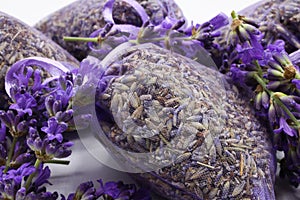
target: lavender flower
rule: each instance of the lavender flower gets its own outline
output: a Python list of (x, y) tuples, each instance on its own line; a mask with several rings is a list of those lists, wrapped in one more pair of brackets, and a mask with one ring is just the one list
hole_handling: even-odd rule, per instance
[(27, 93), (23, 93), (25, 94), (19, 93), (15, 94), (14, 98), (16, 103), (12, 104), (9, 108), (13, 110), (16, 110), (21, 116), (25, 114), (28, 114), (30, 117), (32, 114), (32, 108), (33, 108), (37, 105), (36, 101), (33, 96), (26, 92)]
[(214, 39), (215, 38), (220, 36), (220, 32), (218, 31), (217, 30), (224, 26), (228, 24), (228, 18), (225, 14), (221, 13), (216, 16), (207, 22), (202, 24), (203, 25), (197, 24), (194, 26), (189, 27), (184, 31), (188, 36), (201, 42), (203, 47), (207, 49), (209, 49), (216, 46), (217, 45), (213, 43)]
[(14, 199), (14, 198), (21, 186), (22, 181), (24, 181), (26, 177), (35, 172), (35, 168), (29, 163), (25, 163), (17, 169), (10, 169), (6, 174), (2, 174), (2, 177), (0, 181), (0, 197), (10, 199)]
[[(1, 198), (12, 199), (57, 199), (58, 195), (56, 192), (52, 193), (46, 191), (44, 184), (49, 183), (50, 171), (49, 167), (43, 167), (45, 162), (68, 164), (68, 161), (60, 160), (58, 161), (54, 158), (63, 158), (68, 157), (71, 153), (70, 147), (74, 144), (68, 141), (63, 137), (63, 133), (67, 131), (68, 124), (72, 118), (73, 111), (70, 106), (73, 95), (73, 76), (61, 63), (47, 59), (34, 57), (22, 60), (16, 63), (11, 67), (6, 76), (6, 89), (14, 102), (7, 111), (0, 111), (1, 124), (5, 125), (9, 132), (12, 138), (11, 146), (1, 145), (3, 149), (3, 156), (7, 157), (1, 177)], [(41, 76), (43, 70), (47, 77)], [(6, 148), (10, 150), (5, 152)]]
[[(77, 200), (84, 199), (91, 200), (96, 199), (95, 193), (96, 189), (94, 187), (93, 182), (89, 181), (87, 182), (81, 183), (77, 188), (75, 192), (70, 194), (69, 195), (67, 199), (68, 200), (79, 199)], [(65, 198), (66, 197), (62, 196), (62, 200), (65, 200)]]
[[(16, 195), (16, 200), (49, 200), (57, 200), (58, 198), (58, 193), (56, 192), (48, 192), (43, 188), (37, 191), (33, 192), (31, 192), (27, 194), (24, 193), (25, 188), (21, 188)], [(19, 199), (17, 199), (18, 196)]]
[(51, 172), (48, 166), (45, 167), (42, 165), (41, 164), (37, 170), (37, 175), (33, 181), (29, 189), (29, 190), (36, 191), (40, 188), (40, 186), (44, 185), (45, 184), (51, 184), (48, 179), (50, 178)]
[(101, 197), (106, 200), (151, 200), (151, 197), (149, 191), (144, 188), (139, 188), (141, 189), (137, 190), (135, 185), (133, 184), (125, 184), (121, 181), (116, 182), (112, 181), (107, 182), (104, 184), (102, 180), (102, 179), (97, 180), (97, 181), (100, 185), (100, 187), (96, 189), (92, 181), (84, 182), (79, 185), (74, 193), (69, 194), (67, 198), (63, 195), (60, 196), (62, 196), (62, 200), (74, 200), (72, 199), (81, 200), (86, 199), (91, 200), (98, 199)]
[(231, 29), (228, 35), (228, 41), (232, 46), (236, 48), (236, 50), (240, 55), (241, 60), (246, 64), (251, 63), (252, 60), (258, 60), (262, 58), (263, 52), (264, 51), (263, 47), (260, 42), (261, 38), (262, 38), (256, 22), (252, 19), (246, 18), (248, 17), (237, 15), (234, 11), (231, 13), (233, 20), (233, 21), (231, 25)]
[(275, 40), (277, 41), (273, 41), (275, 42), (270, 44), (265, 48), (264, 52), (263, 57), (259, 62), (260, 62), (259, 64), (263, 66), (267, 65), (268, 62), (272, 60), (273, 55), (275, 52), (280, 53), (285, 51), (285, 42), (282, 40)]
[(96, 194), (98, 196), (102, 196), (114, 199), (131, 200), (151, 200), (151, 197), (149, 191), (144, 188), (139, 188), (141, 189), (137, 190), (135, 185), (133, 184), (125, 184), (121, 181), (115, 182), (111, 181), (104, 184), (102, 180), (101, 179), (97, 180), (101, 186), (97, 189)]
[[(13, 99), (14, 99), (13, 95), (16, 89), (18, 92), (20, 87), (25, 87), (27, 91), (29, 91), (32, 95), (38, 92), (49, 89), (49, 83), (57, 79), (57, 75), (58, 76), (65, 72), (70, 71), (64, 65), (56, 61), (50, 59), (38, 57), (31, 57), (19, 61), (12, 65), (10, 69), (7, 73), (5, 79), (5, 89), (7, 93)], [(47, 76), (44, 81), (41, 76), (42, 71), (46, 71)], [(38, 66), (38, 68), (34, 70), (31, 66)]]
[(20, 166), (24, 163), (28, 163), (33, 161), (34, 160), (34, 156), (32, 152), (27, 152), (27, 148), (24, 153), (20, 153), (20, 154), (16, 152), (15, 151), (15, 155), (12, 162), (11, 161), (11, 166), (15, 167), (19, 167)]
[(98, 181), (100, 185), (100, 188), (97, 190), (97, 194), (101, 196), (102, 195), (106, 195), (114, 199), (119, 199), (117, 198), (124, 199), (130, 199), (130, 195), (131, 197), (135, 191), (136, 190), (135, 185), (130, 184), (126, 185), (122, 182), (121, 181), (117, 182), (112, 182), (114, 181), (108, 182), (107, 181), (104, 185), (103, 182), (100, 178)]
[[(54, 158), (63, 158), (68, 157), (71, 153), (70, 147), (72, 147), (74, 143), (68, 141), (64, 142), (65, 141), (59, 141), (55, 138), (50, 139), (46, 136), (42, 138), (39, 134), (37, 130), (33, 128), (30, 128), (28, 137), (27, 138), (27, 144), (31, 150), (32, 149), (35, 153), (37, 157), (37, 158), (43, 161), (48, 161)], [(51, 137), (55, 137), (54, 136), (50, 134)]]
[(3, 125), (4, 124), (5, 124), (7, 128), (11, 129), (12, 130), (16, 130), (16, 128), (18, 125), (20, 121), (21, 116), (17, 114), (17, 115), (11, 110), (6, 111), (8, 112), (2, 111), (0, 111), (0, 119)]
[(132, 44), (153, 43), (167, 49), (170, 49), (178, 53), (198, 61), (199, 56), (203, 55), (203, 50), (206, 53), (220, 47), (214, 42), (215, 38), (220, 36), (218, 29), (228, 24), (228, 19), (226, 15), (222, 13), (207, 22), (200, 25), (191, 26), (187, 28), (184, 27), (185, 21), (184, 19), (174, 19), (170, 17), (166, 17), (160, 24), (156, 24), (149, 21), (149, 17), (141, 6), (135, 0), (126, 0), (125, 2), (133, 6), (142, 19), (142, 27), (137, 27), (132, 25), (116, 24), (113, 19), (112, 14), (114, 0), (109, 0), (104, 6), (103, 14), (107, 24), (105, 27), (95, 31), (96, 32), (91, 33), (90, 38), (82, 38), (64, 37), (64, 41), (83, 41), (88, 42), (88, 46), (92, 51), (92, 55), (102, 60), (110, 51), (123, 43), (128, 42)]
[(47, 136), (50, 141), (55, 139), (59, 142), (62, 142), (63, 138), (62, 133), (66, 131), (68, 127), (68, 125), (66, 123), (62, 122), (58, 122), (58, 120), (54, 117), (50, 117), (48, 121), (48, 126), (46, 127), (42, 127), (41, 130), (46, 133), (47, 133)]

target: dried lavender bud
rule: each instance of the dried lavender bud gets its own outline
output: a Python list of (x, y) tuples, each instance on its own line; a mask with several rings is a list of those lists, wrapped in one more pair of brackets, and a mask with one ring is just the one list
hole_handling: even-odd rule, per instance
[[(94, 129), (100, 135), (84, 135), (79, 131), (79, 136), (85, 140), (88, 136), (93, 141), (98, 140), (105, 142), (105, 146), (122, 167), (132, 173), (133, 178), (149, 184), (151, 189), (167, 199), (219, 199), (223, 198), (236, 199), (248, 198), (253, 199), (274, 199), (275, 160), (271, 142), (267, 130), (254, 115), (254, 112), (248, 104), (237, 92), (235, 87), (227, 83), (225, 76), (186, 58), (150, 44), (136, 46), (132, 48), (126, 47), (122, 52), (111, 52), (111, 56), (104, 60), (102, 64), (107, 67), (100, 80), (108, 82), (105, 89), (96, 95), (97, 114), (101, 131)], [(90, 141), (91, 146), (86, 146), (92, 151), (96, 151), (96, 146)]]
[(52, 59), (70, 63), (75, 66), (79, 65), (78, 61), (74, 58), (67, 52), (58, 45), (49, 39), (41, 33), (35, 29), (12, 17), (4, 13), (0, 12), (0, 42), (1, 40), (0, 49), (0, 109), (6, 109), (8, 105), (9, 99), (7, 95), (4, 90), (4, 78), (7, 71), (14, 63), (21, 59), (26, 58), (32, 56), (36, 56), (47, 57)]
[[(106, 24), (102, 11), (106, 0), (79, 0), (53, 13), (53, 14), (39, 22), (35, 27), (68, 51), (75, 57), (80, 60), (84, 59), (88, 54), (89, 50), (86, 43), (76, 43), (63, 41), (63, 36), (84, 37), (88, 37), (93, 32), (105, 26)], [(173, 0), (136, 0), (145, 9), (153, 24), (158, 24), (167, 16), (171, 16), (178, 19), (184, 18), (180, 9)], [(118, 24), (131, 24), (135, 26), (142, 26), (142, 21), (136, 10), (124, 1), (119, 0), (114, 4), (113, 15), (114, 21)]]

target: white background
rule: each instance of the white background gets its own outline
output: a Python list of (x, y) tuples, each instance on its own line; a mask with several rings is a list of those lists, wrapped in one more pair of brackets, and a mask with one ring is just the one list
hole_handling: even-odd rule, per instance
[[(127, 175), (104, 166), (93, 158), (84, 148), (79, 140), (74, 142), (76, 147), (70, 159), (72, 164), (63, 167), (51, 166), (52, 171), (54, 176), (51, 181), (54, 185), (50, 189), (54, 189), (66, 194), (75, 190), (77, 185), (81, 182), (91, 180), (95, 180), (101, 177), (106, 181), (109, 180), (122, 180), (126, 182), (134, 182)], [(43, 18), (50, 14), (54, 11), (74, 1), (75, 0), (50, 0), (46, 1), (36, 0), (1, 0), (0, 11), (4, 12), (17, 18), (30, 25), (33, 25)], [(249, 0), (216, 0), (204, 1), (188, 0), (175, 0), (180, 7), (188, 20), (200, 23), (204, 22), (221, 12), (229, 15), (232, 10), (238, 11), (257, 1)], [(299, 199), (299, 191), (294, 190), (288, 186), (288, 184), (282, 182), (276, 186), (277, 196), (277, 200), (286, 200)]]
[[(1, 0), (0, 11), (5, 12), (20, 19), (30, 25), (34, 24), (44, 17), (56, 10), (74, 1), (74, 0), (17, 0)], [(190, 20), (201, 23), (213, 17), (220, 12), (224, 12), (225, 14), (229, 15), (232, 10), (238, 11), (253, 3), (257, 2), (257, 0), (225, 0), (211, 0), (207, 1), (193, 0), (175, 0), (180, 7), (183, 11), (187, 19)]]

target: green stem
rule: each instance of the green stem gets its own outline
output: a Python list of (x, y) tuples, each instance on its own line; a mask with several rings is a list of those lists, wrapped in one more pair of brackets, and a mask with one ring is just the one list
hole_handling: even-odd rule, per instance
[(99, 40), (99, 38), (97, 37), (92, 38), (84, 37), (63, 37), (63, 40), (69, 42), (93, 42), (97, 43)]
[(261, 67), (257, 59), (256, 61), (255, 59), (254, 63), (257, 67), (258, 69), (258, 73), (261, 77), (263, 74), (263, 72)]
[(235, 11), (232, 11), (231, 14), (232, 19), (234, 19), (238, 18), (238, 17)]
[(273, 92), (266, 87), (266, 84), (264, 80), (263, 80), (256, 72), (253, 76), (257, 82), (261, 85), (266, 92), (271, 96), (273, 95)]
[(32, 181), (36, 174), (37, 170), (42, 162), (41, 160), (37, 159), (34, 165), (35, 169), (36, 169), (34, 173), (33, 171), (32, 175), (31, 173), (25, 183), (26, 192), (28, 190), (30, 185), (31, 185)]
[(70, 161), (66, 160), (47, 160), (49, 161), (44, 161), (44, 163), (52, 164), (56, 164), (69, 165)]
[(67, 106), (66, 110), (68, 110), (72, 109), (73, 101), (73, 100), (72, 98), (69, 102), (68, 106)]
[(9, 167), (14, 151), (18, 138), (17, 137), (13, 137), (12, 145), (11, 146), (9, 151), (8, 156), (6, 163), (6, 166), (3, 172), (4, 173), (6, 173), (8, 171)]

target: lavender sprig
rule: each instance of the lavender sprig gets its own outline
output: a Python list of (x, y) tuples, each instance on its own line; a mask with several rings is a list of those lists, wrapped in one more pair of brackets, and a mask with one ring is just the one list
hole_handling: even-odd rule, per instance
[(234, 56), (230, 56), (235, 59), (230, 61), (230, 70), (228, 73), (239, 87), (252, 89), (254, 106), (258, 114), (268, 120), (273, 131), (274, 148), (279, 151), (284, 151), (284, 157), (280, 162), (280, 173), (281, 177), (287, 176), (292, 184), (297, 187), (300, 182), (300, 143), (299, 139), (300, 121), (299, 97), (300, 93), (299, 88), (300, 74), (298, 66), (292, 63), (284, 48), (284, 41), (278, 40), (266, 47), (262, 46), (262, 36), (255, 21), (244, 16), (240, 16), (233, 12), (232, 13), (233, 20), (229, 34), (228, 41), (230, 43)]
[[(13, 102), (7, 111), (0, 111), (0, 117), (2, 127), (1, 134), (7, 135), (2, 137), (2, 147), (6, 149), (3, 153), (3, 157), (6, 157), (6, 162), (1, 168), (0, 197), (6, 199), (16, 199), (17, 197), (21, 199), (58, 199), (57, 193), (50, 193), (46, 191), (43, 185), (49, 183), (50, 171), (48, 167), (44, 167), (43, 163), (50, 163), (68, 164), (70, 161), (58, 160), (54, 158), (63, 158), (68, 157), (71, 153), (70, 147), (74, 144), (65, 139), (62, 134), (68, 129), (68, 123), (71, 119), (72, 108), (69, 105), (72, 94), (72, 79), (66, 71), (70, 71), (60, 63), (49, 59), (33, 57), (19, 61), (11, 67), (6, 76), (6, 90), (9, 94)], [(49, 113), (49, 99), (54, 98), (53, 104)]]
[(92, 181), (84, 182), (79, 185), (74, 193), (69, 194), (67, 198), (63, 195), (60, 196), (62, 196), (62, 200), (85, 199), (90, 199), (92, 200), (102, 198), (100, 199), (109, 200), (115, 200), (119, 199), (126, 200), (151, 200), (151, 197), (149, 191), (144, 189), (144, 188), (137, 189), (135, 185), (133, 184), (125, 184), (121, 181), (115, 182), (116, 181), (111, 181), (107, 182), (104, 184), (102, 180), (103, 179), (100, 179), (96, 181), (99, 183), (99, 187), (97, 189), (94, 185)]
[(143, 25), (140, 27), (125, 24), (116, 24), (112, 17), (112, 12), (114, 0), (110, 0), (105, 4), (103, 12), (104, 17), (107, 23), (106, 26), (92, 33), (89, 38), (71, 37), (64, 37), (64, 41), (73, 41), (88, 42), (88, 46), (92, 50), (92, 54), (101, 60), (113, 49), (123, 43), (128, 42), (134, 44), (153, 43), (159, 46), (176, 52), (193, 59), (197, 59), (202, 52), (203, 47), (207, 53), (220, 47), (214, 42), (215, 38), (220, 36), (218, 29), (228, 24), (228, 19), (226, 15), (222, 13), (205, 23), (187, 26), (186, 28), (184, 19), (177, 20), (167, 16), (160, 24), (153, 24), (149, 21), (149, 17), (141, 6), (137, 6), (136, 1), (130, 0), (126, 0), (125, 2), (130, 4), (136, 9), (142, 20)]

